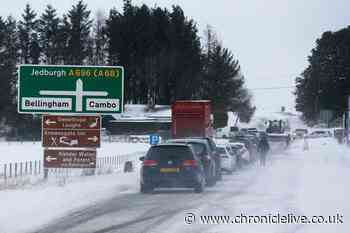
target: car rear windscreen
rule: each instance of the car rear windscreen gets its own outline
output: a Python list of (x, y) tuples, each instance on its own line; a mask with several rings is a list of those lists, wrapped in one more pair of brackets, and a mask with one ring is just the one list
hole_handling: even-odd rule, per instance
[(217, 147), (217, 150), (219, 154), (226, 154), (225, 148), (221, 147)]
[(236, 154), (238, 153), (240, 149), (236, 147), (231, 147), (232, 151)]
[(157, 147), (151, 147), (147, 155), (147, 159), (149, 159), (159, 161), (178, 160), (194, 159), (193, 158), (193, 156), (188, 147), (184, 146), (161, 146)]
[(232, 145), (231, 148), (233, 148), (242, 149), (243, 147), (243, 145), (235, 144), (236, 145)]
[(206, 147), (205, 144), (197, 142), (185, 141), (175, 141), (172, 143), (176, 142), (174, 143), (180, 143), (187, 144), (191, 145), (195, 152), (197, 156), (202, 156), (207, 153)]

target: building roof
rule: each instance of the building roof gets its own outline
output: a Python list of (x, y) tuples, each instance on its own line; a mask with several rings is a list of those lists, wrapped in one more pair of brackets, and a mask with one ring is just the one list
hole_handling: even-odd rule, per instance
[(121, 114), (116, 114), (112, 115), (114, 119), (109, 122), (149, 122), (170, 123), (171, 121), (171, 107), (168, 105), (155, 105), (154, 109), (149, 109), (147, 105), (135, 104), (126, 104), (124, 107), (124, 112)]

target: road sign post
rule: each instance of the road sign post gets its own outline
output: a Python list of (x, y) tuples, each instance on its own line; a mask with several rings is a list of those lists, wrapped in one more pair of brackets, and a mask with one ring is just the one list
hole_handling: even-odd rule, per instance
[[(99, 116), (74, 116), (52, 115), (43, 115), (42, 120), (42, 143), (44, 148), (44, 167), (45, 169), (44, 178), (47, 178), (48, 174), (47, 169), (52, 168), (96, 168), (96, 147), (100, 147), (101, 117)], [(73, 150), (70, 148), (78, 148), (80, 149)]]
[(25, 114), (57, 114), (55, 115), (45, 115), (42, 119), (42, 144), (44, 148), (44, 177), (47, 178), (48, 174), (48, 168), (96, 168), (96, 147), (100, 147), (101, 125), (101, 119), (100, 115), (122, 113), (123, 109), (124, 85), (124, 71), (123, 67), (117, 66), (66, 66), (36, 65), (20, 65), (19, 69), (18, 84), (18, 112)]
[(42, 143), (43, 147), (61, 147), (74, 148), (79, 147), (92, 148), (100, 147), (100, 138), (101, 120), (100, 116), (64, 116), (44, 115), (42, 119)]
[(19, 69), (18, 102), (18, 113), (51, 113), (84, 114), (110, 114), (121, 113), (123, 109), (124, 81), (124, 72), (123, 67), (115, 66), (65, 66), (21, 65)]
[(96, 168), (96, 150), (59, 150), (45, 149), (44, 152), (44, 167), (47, 168)]

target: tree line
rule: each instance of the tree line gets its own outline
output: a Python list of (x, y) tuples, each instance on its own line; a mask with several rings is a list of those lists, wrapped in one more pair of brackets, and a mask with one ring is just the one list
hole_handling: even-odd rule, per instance
[(332, 110), (335, 114), (334, 118), (339, 118), (347, 110), (348, 106), (347, 100), (350, 93), (350, 26), (334, 32), (330, 31), (324, 32), (321, 37), (316, 40), (316, 46), (312, 49), (311, 54), (308, 58), (308, 67), (302, 72), (300, 76), (296, 78), (296, 109), (303, 113), (304, 120), (310, 124), (315, 124), (319, 120), (320, 112), (323, 110)]
[(131, 0), (125, 0), (121, 10), (111, 9), (108, 16), (104, 16), (103, 12), (98, 11), (93, 18), (87, 4), (81, 0), (74, 5), (60, 17), (52, 5), (47, 5), (43, 13), (39, 15), (32, 9), (30, 5), (26, 4), (23, 13), (18, 21), (12, 17), (0, 18), (0, 106), (2, 131), (10, 131), (16, 135), (23, 135), (27, 132), (38, 131), (40, 123), (37, 116), (27, 115), (23, 116), (16, 113), (17, 83), (17, 64), (78, 65), (119, 65), (125, 67), (125, 102), (133, 104), (147, 104), (151, 110), (155, 104), (169, 105), (176, 100), (187, 99), (210, 99), (213, 103), (215, 127), (225, 126), (227, 118), (226, 111), (235, 111), (243, 121), (249, 121), (255, 109), (252, 105), (250, 94), (244, 85), (245, 81), (239, 63), (230, 50), (224, 47), (217, 37), (213, 29), (208, 25), (202, 41), (199, 35), (196, 23), (193, 19), (186, 17), (180, 6), (174, 6), (170, 9), (155, 7), (149, 7), (144, 4), (140, 6), (133, 5)]

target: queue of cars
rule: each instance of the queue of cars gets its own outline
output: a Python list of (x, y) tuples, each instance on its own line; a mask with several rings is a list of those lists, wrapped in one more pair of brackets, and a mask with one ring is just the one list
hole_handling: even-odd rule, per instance
[(146, 155), (140, 158), (142, 162), (141, 170), (140, 189), (141, 193), (150, 193), (157, 188), (170, 188), (174, 187), (183, 188), (191, 188), (198, 193), (203, 192), (206, 186), (214, 186), (216, 182), (222, 179), (222, 173), (232, 174), (237, 169), (252, 161), (252, 155), (244, 142), (248, 143), (250, 140), (243, 141), (235, 140), (231, 142), (229, 140), (216, 142), (211, 138), (202, 138), (190, 137), (192, 138), (171, 139), (162, 144), (152, 146), (148, 151)]
[(346, 133), (344, 128), (313, 128), (309, 129), (303, 128), (299, 128), (294, 130), (293, 134), (293, 138), (296, 139), (304, 139), (302, 138), (308, 139), (327, 138), (334, 138), (341, 144), (345, 142), (345, 139)]
[[(195, 192), (199, 193), (203, 192), (206, 186), (214, 186), (216, 182), (222, 179), (222, 173), (232, 174), (237, 169), (256, 160), (258, 152), (259, 135), (262, 133), (255, 129), (247, 129), (246, 132), (238, 133), (228, 139), (214, 140), (208, 137), (193, 137), (176, 139), (172, 139), (162, 144), (156, 145), (150, 148), (145, 156), (139, 159), (143, 162), (141, 169), (140, 189), (142, 193), (150, 193), (157, 188), (171, 188), (175, 187), (186, 188), (192, 188)], [(315, 130), (309, 133), (307, 129), (296, 129), (294, 133), (295, 137), (300, 138), (306, 137), (308, 138), (331, 137), (332, 133), (328, 130)]]

